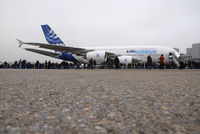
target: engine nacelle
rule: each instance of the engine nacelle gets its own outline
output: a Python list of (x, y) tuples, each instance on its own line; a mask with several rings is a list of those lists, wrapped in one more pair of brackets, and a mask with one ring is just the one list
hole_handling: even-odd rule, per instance
[(125, 65), (130, 64), (131, 64), (133, 60), (132, 57), (133, 56), (118, 56), (119, 60), (121, 64), (127, 64)]
[(91, 51), (93, 52), (88, 52), (86, 56), (88, 62), (91, 58), (92, 59), (95, 60), (97, 64), (102, 64), (100, 63), (106, 62), (107, 58), (106, 52), (104, 51)]

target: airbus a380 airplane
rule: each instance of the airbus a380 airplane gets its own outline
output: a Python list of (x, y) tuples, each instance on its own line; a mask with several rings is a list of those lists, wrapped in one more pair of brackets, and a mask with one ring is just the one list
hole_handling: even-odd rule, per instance
[(119, 58), (120, 62), (121, 63), (125, 64), (138, 63), (144, 63), (147, 61), (147, 57), (149, 54), (152, 58), (152, 61), (156, 63), (159, 62), (159, 57), (163, 54), (165, 58), (165, 64), (169, 64), (169, 61), (172, 60), (179, 66), (179, 64), (178, 59), (180, 55), (175, 49), (167, 47), (161, 46), (126, 46), (104, 47), (75, 47), (65, 46), (64, 43), (55, 33), (48, 25), (41, 25), (42, 28), (46, 39), (49, 44), (43, 43), (24, 42), (17, 39), (19, 43), (19, 47), (20, 47), (24, 44), (35, 46), (39, 46), (39, 48), (42, 48), (51, 50), (55, 50), (55, 52), (46, 51), (37, 49), (29, 48), (25, 48), (25, 50), (37, 53), (56, 58), (68, 61), (84, 63), (89, 63), (87, 62), (91, 59), (95, 60), (97, 64), (101, 64), (107, 62), (108, 60), (111, 61), (117, 56)]

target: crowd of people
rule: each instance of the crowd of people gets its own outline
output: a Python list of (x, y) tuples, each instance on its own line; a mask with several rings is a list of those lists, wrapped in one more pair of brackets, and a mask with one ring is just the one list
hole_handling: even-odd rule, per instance
[(96, 61), (92, 59), (90, 60), (89, 60), (88, 64), (75, 63), (63, 61), (61, 63), (48, 61), (42, 62), (37, 61), (33, 63), (34, 62), (27, 62), (25, 59), (23, 60), (16, 61), (12, 63), (4, 62), (0, 62), (0, 68), (3, 69), (93, 69), (97, 68), (118, 69), (178, 69), (176, 68), (183, 69), (200, 69), (200, 62), (198, 61), (193, 60), (191, 61), (184, 61), (180, 62), (180, 66), (178, 68), (177, 66), (174, 62), (170, 62), (170, 64), (166, 65), (164, 63), (164, 57), (162, 54), (160, 57), (160, 61), (161, 62), (157, 63), (152, 62), (152, 60), (151, 56), (149, 56), (147, 57), (147, 61), (146, 63), (128, 64), (120, 64), (120, 62), (118, 58), (116, 57), (112, 63), (108, 62), (108, 64), (102, 66), (98, 66), (96, 65)]
[(152, 62), (152, 59), (150, 55), (147, 58), (146, 68), (151, 69), (159, 68), (160, 69), (178, 69), (176, 68), (183, 69), (200, 69), (200, 61), (191, 60), (185, 61), (180, 57), (179, 62), (180, 65), (178, 67), (172, 59), (169, 64), (165, 65), (164, 62), (165, 59), (162, 53), (159, 59), (159, 64), (156, 64)]
[(0, 62), (0, 68), (5, 68), (5, 69), (9, 68), (14, 69), (67, 69), (74, 68), (74, 64), (72, 63), (70, 63), (63, 61), (61, 63), (48, 61), (46, 59), (46, 61), (42, 63), (37, 60), (37, 61), (33, 63), (29, 62), (28, 63), (25, 59), (23, 60), (20, 59), (19, 61), (15, 61), (14, 63), (9, 63), (5, 61), (4, 63)]

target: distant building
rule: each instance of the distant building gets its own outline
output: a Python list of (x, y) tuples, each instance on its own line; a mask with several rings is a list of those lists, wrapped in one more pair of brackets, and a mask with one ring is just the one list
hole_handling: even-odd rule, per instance
[(192, 48), (187, 48), (186, 50), (186, 54), (187, 60), (191, 60), (192, 58)]
[(200, 43), (194, 43), (196, 44), (192, 44), (192, 53), (191, 51), (192, 55), (192, 58), (195, 59), (200, 59)]
[(186, 51), (186, 59), (189, 60), (193, 59), (198, 60), (200, 60), (200, 43), (194, 43), (193, 45), (192, 43), (192, 48), (187, 48)]
[(187, 48), (186, 50), (186, 54), (189, 56), (192, 56), (192, 48)]

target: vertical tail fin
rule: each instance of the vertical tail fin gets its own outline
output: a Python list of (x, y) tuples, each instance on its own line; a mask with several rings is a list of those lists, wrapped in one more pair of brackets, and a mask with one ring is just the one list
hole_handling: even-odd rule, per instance
[(64, 43), (56, 34), (50, 27), (49, 25), (41, 25), (44, 35), (46, 39), (49, 44), (59, 44), (64, 45)]

